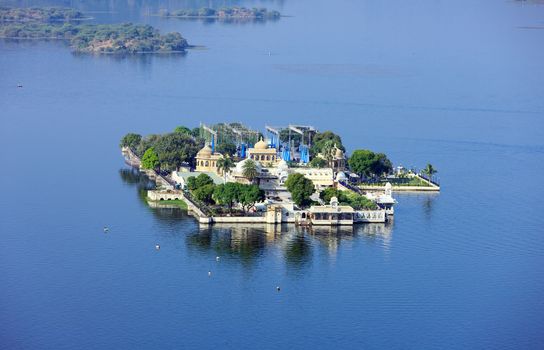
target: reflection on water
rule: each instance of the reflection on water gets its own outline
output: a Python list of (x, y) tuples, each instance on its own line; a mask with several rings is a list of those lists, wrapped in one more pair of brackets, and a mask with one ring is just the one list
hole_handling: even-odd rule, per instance
[[(185, 238), (181, 235), (188, 219), (197, 222), (184, 211), (176, 207), (171, 208), (162, 206), (151, 208), (155, 218), (164, 224), (163, 229), (170, 234), (166, 229), (173, 226), (177, 227), (175, 235), (180, 240), (185, 240), (186, 246), (192, 251), (204, 254), (212, 252), (217, 256), (230, 257), (248, 267), (253, 265), (269, 250), (281, 249), (281, 255), (289, 268), (301, 269), (307, 266), (311, 262), (314, 250), (325, 248), (329, 257), (334, 258), (341, 244), (359, 239), (379, 242), (387, 252), (391, 241), (393, 225), (391, 221), (385, 224), (367, 224), (352, 226), (324, 226), (304, 227), (284, 224), (280, 225), (267, 224), (245, 225), (229, 224), (195, 225), (195, 230), (185, 233)], [(135, 169), (123, 169), (118, 172), (123, 182), (136, 187), (141, 200), (146, 203), (146, 190), (154, 188), (154, 183), (144, 174)]]
[(217, 23), (232, 25), (233, 24), (237, 24), (241, 25), (248, 24), (252, 24), (263, 25), (267, 22), (276, 22), (281, 18), (271, 18), (267, 19), (259, 18), (201, 18), (167, 17), (161, 17), (167, 20), (187, 21), (200, 22), (205, 25), (209, 25)]

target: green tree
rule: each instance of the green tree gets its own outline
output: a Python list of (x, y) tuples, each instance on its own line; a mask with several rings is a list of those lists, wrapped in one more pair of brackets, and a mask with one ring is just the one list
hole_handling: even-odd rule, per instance
[(224, 183), (226, 183), (226, 178), (227, 174), (234, 165), (234, 164), (233, 160), (229, 157), (228, 156), (224, 156), (224, 157), (218, 160), (217, 162), (217, 166), (223, 173), (224, 179)]
[(120, 147), (127, 147), (133, 150), (137, 150), (136, 149), (139, 145), (142, 139), (142, 136), (138, 134), (132, 133), (128, 133), (122, 138), (120, 143)]
[(213, 179), (208, 175), (204, 173), (202, 173), (197, 176), (196, 177), (192, 176), (187, 179), (187, 185), (188, 189), (192, 192), (201, 187), (214, 184)]
[(252, 160), (250, 159), (246, 161), (245, 161), (243, 165), (242, 175), (246, 178), (251, 182), (253, 182), (257, 177), (259, 173), (256, 163)]
[(343, 191), (330, 187), (327, 188), (320, 192), (319, 197), (326, 203), (324, 204), (329, 204), (332, 197), (336, 197), (337, 198), (339, 202), (348, 202), (348, 198), (346, 196), (343, 192)]
[(349, 205), (353, 207), (353, 208), (357, 210), (366, 209), (373, 210), (377, 209), (377, 204), (373, 201), (363, 196), (359, 195), (355, 195), (348, 199), (348, 201)]
[(231, 182), (227, 183), (216, 186), (213, 195), (214, 200), (219, 204), (227, 206), (230, 212), (232, 212), (232, 208), (234, 204), (238, 201), (238, 197), (240, 192), (239, 189), (240, 184)]
[(335, 145), (333, 141), (331, 140), (327, 140), (326, 142), (325, 140), (321, 149), (321, 153), (325, 159), (329, 167), (332, 167), (332, 165), (335, 149)]
[(377, 176), (387, 175), (393, 171), (393, 167), (392, 163), (387, 157), (384, 153), (377, 153), (375, 159), (375, 161), (373, 167), (373, 173)]
[(324, 159), (320, 157), (316, 156), (309, 162), (310, 167), (319, 168), (323, 168), (327, 166), (327, 161)]
[(200, 136), (200, 128), (198, 127), (196, 127), (191, 130), (191, 135), (196, 138), (199, 138)]
[(160, 164), (158, 156), (153, 147), (150, 147), (144, 154), (141, 161), (142, 167), (145, 169), (158, 169), (160, 166)]
[(430, 181), (431, 180), (432, 180), (433, 175), (437, 173), (438, 171), (434, 168), (432, 164), (428, 163), (424, 169), (422, 170), (423, 174), (427, 175)]
[(162, 136), (157, 134), (152, 134), (143, 138), (137, 147), (135, 151), (138, 156), (142, 157), (146, 150), (147, 150), (152, 147), (160, 140)]
[(291, 194), (293, 201), (298, 205), (302, 207), (310, 203), (311, 202), (310, 197), (315, 192), (315, 188), (312, 181), (306, 178), (301, 174), (296, 173), (289, 175), (285, 183), (286, 187)]
[(369, 150), (356, 150), (349, 159), (348, 162), (350, 169), (361, 176), (369, 177), (370, 176), (380, 176), (385, 173), (388, 173), (392, 171), (392, 164), (385, 154), (381, 153), (375, 153)]
[(235, 144), (227, 142), (222, 142), (216, 146), (216, 151), (219, 153), (223, 154), (224, 156), (229, 155), (227, 156), (232, 157), (236, 154), (237, 148)]
[(202, 186), (195, 189), (192, 193), (195, 198), (200, 201), (204, 203), (209, 204), (213, 203), (213, 196), (215, 189), (216, 186), (213, 184), (208, 184), (203, 186)]
[(264, 193), (257, 185), (242, 185), (238, 187), (239, 192), (237, 198), (242, 207), (242, 210), (245, 212), (255, 205), (255, 203), (262, 201), (265, 198)]
[(162, 167), (173, 172), (175, 170), (185, 162), (192, 163), (199, 149), (199, 145), (195, 142), (194, 138), (189, 135), (182, 133), (171, 133), (163, 136), (158, 139), (154, 146), (155, 150), (159, 157)]
[(310, 155), (315, 157), (318, 153), (322, 153), (322, 149), (327, 141), (332, 141), (332, 144), (335, 145), (345, 153), (345, 149), (342, 143), (341, 137), (331, 131), (326, 131), (321, 133), (318, 133), (314, 136), (310, 150)]
[(184, 126), (179, 126), (174, 129), (175, 134), (176, 133), (180, 133), (192, 136), (191, 131), (192, 130)]

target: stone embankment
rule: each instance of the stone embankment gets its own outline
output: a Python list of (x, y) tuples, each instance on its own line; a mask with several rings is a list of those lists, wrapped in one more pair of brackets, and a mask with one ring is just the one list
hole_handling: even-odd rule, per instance
[[(392, 185), (392, 191), (397, 192), (440, 192), (440, 186), (417, 174), (413, 174), (413, 177), (415, 177), (428, 185), (426, 186), (408, 186)], [(386, 186), (367, 186), (363, 185), (358, 187), (364, 191), (384, 191)]]

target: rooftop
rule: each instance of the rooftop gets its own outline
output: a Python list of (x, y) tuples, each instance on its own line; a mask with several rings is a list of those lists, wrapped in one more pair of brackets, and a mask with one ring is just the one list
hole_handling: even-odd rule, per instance
[(182, 178), (186, 181), (189, 177), (193, 176), (196, 177), (201, 174), (205, 174), (207, 175), (213, 180), (214, 184), (218, 185), (224, 183), (224, 181), (220, 176), (213, 172), (196, 172), (193, 171), (189, 172), (176, 172), (176, 175), (181, 178)]

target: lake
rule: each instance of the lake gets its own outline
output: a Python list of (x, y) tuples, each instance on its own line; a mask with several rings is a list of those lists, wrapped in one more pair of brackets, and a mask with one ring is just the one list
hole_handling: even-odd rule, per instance
[[(185, 348), (276, 349), (286, 348), (399, 349), (544, 349), (544, 241), (543, 237), (544, 107), (544, 6), (534, 2), (496, 1), (306, 1), (35, 1), (25, 1), (0, 1), (1, 6), (72, 6), (92, 15), (95, 23), (131, 22), (152, 24), (163, 32), (178, 31), (192, 44), (202, 46), (183, 55), (145, 55), (133, 57), (73, 55), (64, 43), (0, 40), (0, 155), (2, 192), (0, 202), (0, 349), (162, 349)], [(264, 125), (309, 124), (341, 134), (349, 152), (362, 147), (386, 153), (396, 165), (423, 167), (430, 161), (439, 171), (441, 194), (395, 194), (398, 200), (394, 220), (386, 225), (362, 225), (354, 228), (307, 230), (290, 226), (277, 227), (225, 226), (202, 227), (182, 210), (148, 208), (140, 192), (149, 184), (125, 166), (117, 143), (126, 132), (145, 134), (166, 132), (178, 125), (194, 125), (235, 120), (264, 131)], [(290, 16), (263, 23), (231, 23), (185, 20), (148, 16), (162, 9), (224, 5), (265, 6)]]

